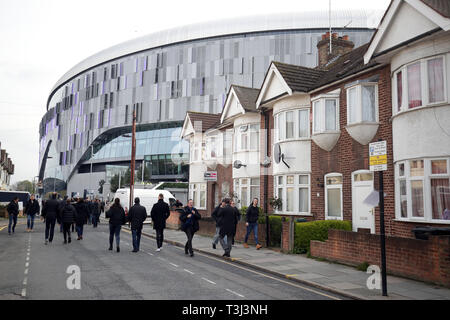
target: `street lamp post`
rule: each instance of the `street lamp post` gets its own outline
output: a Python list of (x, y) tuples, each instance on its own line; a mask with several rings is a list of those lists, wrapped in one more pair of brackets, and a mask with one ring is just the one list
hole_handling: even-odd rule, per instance
[[(93, 187), (91, 186), (92, 180), (92, 176), (93, 160), (93, 146), (91, 143), (91, 154), (90, 169), (89, 186), (89, 188)], [(89, 193), (90, 195), (90, 192), (88, 189)]]
[(135, 164), (136, 144), (136, 105), (133, 106), (132, 127), (132, 146), (131, 161), (130, 170), (131, 168), (130, 187), (129, 210), (130, 209), (131, 209), (133, 201), (134, 195), (134, 188)]

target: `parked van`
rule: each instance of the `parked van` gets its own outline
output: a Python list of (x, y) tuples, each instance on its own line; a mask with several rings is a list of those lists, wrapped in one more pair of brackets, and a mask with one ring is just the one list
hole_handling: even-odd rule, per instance
[[(158, 202), (158, 198), (159, 194), (164, 194), (164, 201), (171, 206), (176, 200), (174, 196), (170, 192), (166, 190), (148, 189), (134, 189), (134, 198), (139, 197), (140, 199), (140, 205), (144, 206), (147, 212), (147, 216), (150, 217), (151, 210), (154, 204)], [(130, 188), (124, 188), (122, 189), (117, 189), (114, 198), (119, 198), (121, 204), (124, 209), (129, 207)], [(134, 204), (134, 200), (133, 198), (132, 204)]]

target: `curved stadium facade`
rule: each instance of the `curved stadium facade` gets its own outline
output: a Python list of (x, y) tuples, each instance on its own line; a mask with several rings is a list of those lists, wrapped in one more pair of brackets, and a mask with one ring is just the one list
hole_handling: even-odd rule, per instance
[[(316, 67), (318, 58), (316, 45), (328, 27), (328, 11), (284, 14), (244, 18), (186, 26), (152, 34), (123, 43), (99, 52), (76, 65), (57, 82), (48, 97), (47, 110), (40, 123), (39, 180), (43, 182), (43, 194), (52, 191), (83, 194), (84, 190), (98, 190), (100, 180), (106, 181), (102, 195), (108, 197), (110, 178), (119, 172), (123, 173), (129, 167), (131, 156), (131, 139), (124, 134), (131, 132), (132, 110), (136, 107), (137, 117), (136, 167), (139, 173), (143, 165), (148, 169), (144, 179), (154, 182), (175, 180), (188, 181), (188, 166), (189, 146), (180, 139), (181, 126), (187, 111), (221, 113), (229, 87), (233, 84), (256, 88), (260, 87), (271, 61), (277, 61), (309, 67)], [(345, 33), (357, 47), (369, 41), (381, 17), (379, 12), (371, 13), (361, 11), (333, 12), (332, 22), (333, 32)]]

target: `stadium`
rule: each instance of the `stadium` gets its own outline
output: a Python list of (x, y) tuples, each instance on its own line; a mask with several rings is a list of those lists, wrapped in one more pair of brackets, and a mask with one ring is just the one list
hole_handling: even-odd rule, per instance
[[(89, 190), (101, 197), (109, 198), (111, 178), (118, 174), (123, 178), (131, 162), (131, 137), (132, 110), (136, 109), (137, 126), (136, 141), (136, 181), (188, 181), (189, 169), (188, 165), (189, 151), (188, 143), (180, 138), (181, 127), (187, 111), (207, 112), (216, 114), (221, 112), (229, 89), (232, 84), (256, 88), (260, 87), (271, 61), (277, 61), (309, 67), (316, 67), (318, 59), (316, 44), (330, 25), (328, 11), (263, 15), (196, 24), (158, 32), (113, 46), (85, 59), (66, 72), (56, 83), (48, 96), (46, 113), (42, 118), (39, 129), (39, 177), (41, 195), (53, 191), (70, 194), (82, 194)], [(369, 42), (381, 18), (382, 12), (368, 12), (360, 10), (332, 12), (331, 25), (333, 32), (347, 35), (356, 47)], [(99, 194), (99, 183), (103, 180), (103, 191)]]

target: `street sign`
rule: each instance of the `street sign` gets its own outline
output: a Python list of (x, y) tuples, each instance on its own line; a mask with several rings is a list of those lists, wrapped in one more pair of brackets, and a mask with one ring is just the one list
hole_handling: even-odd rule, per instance
[(387, 170), (387, 145), (386, 141), (380, 141), (378, 142), (370, 143), (369, 146), (369, 159), (370, 171), (383, 171)]
[(217, 181), (217, 171), (208, 171), (204, 173), (204, 177), (205, 181)]

